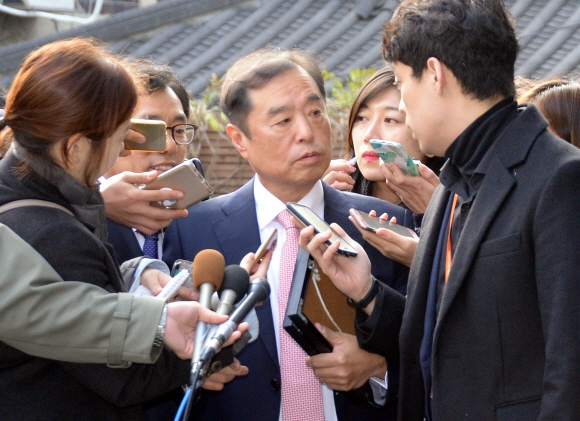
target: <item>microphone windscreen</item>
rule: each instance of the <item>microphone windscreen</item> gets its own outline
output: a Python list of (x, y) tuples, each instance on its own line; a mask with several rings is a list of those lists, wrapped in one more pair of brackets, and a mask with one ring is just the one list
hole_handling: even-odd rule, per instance
[(223, 256), (219, 251), (211, 249), (206, 249), (200, 251), (195, 257), (193, 262), (192, 273), (193, 281), (195, 288), (199, 291), (200, 286), (205, 283), (212, 283), (215, 287), (216, 290), (220, 288), (224, 275), (225, 267), (225, 260)]
[(244, 268), (239, 265), (232, 264), (226, 267), (221, 287), (218, 291), (220, 298), (223, 291), (228, 289), (234, 291), (236, 294), (236, 299), (234, 303), (236, 303), (246, 294), (250, 280), (249, 274)]

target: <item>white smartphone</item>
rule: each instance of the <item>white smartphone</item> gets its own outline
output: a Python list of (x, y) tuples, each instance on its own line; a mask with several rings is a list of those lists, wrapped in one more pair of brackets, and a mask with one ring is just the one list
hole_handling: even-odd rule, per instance
[(191, 160), (188, 160), (159, 175), (155, 180), (147, 184), (138, 187), (140, 188), (150, 190), (169, 189), (182, 191), (185, 195), (183, 199), (175, 201), (151, 202), (151, 206), (161, 207), (171, 209), (183, 209), (207, 198), (213, 193), (213, 189), (197, 169)]

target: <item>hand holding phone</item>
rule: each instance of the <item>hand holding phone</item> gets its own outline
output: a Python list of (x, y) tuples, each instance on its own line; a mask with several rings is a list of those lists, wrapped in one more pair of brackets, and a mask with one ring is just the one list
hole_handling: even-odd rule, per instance
[(375, 216), (372, 216), (365, 212), (354, 209), (350, 209), (350, 214), (356, 222), (362, 229), (374, 232), (381, 228), (389, 230), (406, 237), (415, 238), (416, 234), (410, 229), (404, 226), (398, 224), (394, 224)]
[(418, 165), (407, 153), (400, 143), (390, 141), (375, 139), (371, 139), (369, 142), (375, 151), (386, 164), (393, 162), (399, 167), (404, 174), (414, 176), (420, 176)]
[(338, 241), (340, 242), (338, 253), (348, 257), (355, 257), (358, 253), (351, 244), (350, 244), (334, 230), (327, 223), (308, 207), (294, 202), (288, 202), (286, 205), (291, 214), (297, 218), (305, 227), (312, 225), (316, 233), (324, 232), (330, 230), (332, 234), (326, 244), (330, 245)]
[(128, 139), (124, 139), (125, 149), (150, 152), (164, 152), (167, 148), (167, 144), (166, 131), (167, 127), (164, 121), (160, 120), (135, 119), (131, 119), (131, 129), (145, 136), (146, 139), (144, 143), (135, 142)]
[(185, 196), (183, 199), (175, 201), (155, 202), (151, 202), (151, 206), (173, 209), (184, 209), (198, 202), (207, 198), (213, 193), (213, 189), (196, 168), (191, 159), (180, 164), (163, 173), (150, 183), (138, 187), (147, 190), (157, 190), (165, 188), (182, 191)]

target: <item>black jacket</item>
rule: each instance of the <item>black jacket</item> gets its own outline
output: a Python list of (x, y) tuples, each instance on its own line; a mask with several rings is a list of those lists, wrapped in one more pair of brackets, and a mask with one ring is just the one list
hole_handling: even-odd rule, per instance
[[(0, 342), (0, 420), (137, 420), (141, 418), (141, 403), (187, 383), (189, 375), (189, 361), (183, 361), (166, 348), (154, 365), (133, 364), (128, 368), (110, 368), (105, 365), (64, 363), (30, 356)], [(111, 246), (101, 241), (93, 232), (105, 235), (104, 210), (100, 193), (83, 187), (58, 167), (54, 169), (52, 183), (32, 171), (22, 178), (14, 170), (21, 164), (11, 151), (0, 162), (0, 205), (18, 199), (39, 199), (54, 202), (73, 211), (77, 218), (57, 209), (41, 207), (28, 207), (11, 210), (0, 215), (0, 220), (38, 251), (55, 269), (65, 281), (91, 282), (110, 292), (123, 292), (123, 283)], [(15, 262), (25, 270), (27, 262)]]
[[(492, 149), (488, 169), (476, 197), (456, 248), (446, 290), (443, 295), (434, 333), (432, 361), (432, 413), (434, 421), (461, 420), (580, 420), (580, 238), (580, 151), (546, 131), (547, 123), (534, 106), (521, 107), (517, 117), (498, 137)], [(381, 291), (375, 307), (380, 323), (365, 339), (379, 347), (389, 344), (392, 357), (396, 357), (392, 347), (400, 341), (400, 378), (399, 420), (420, 421), (424, 416), (424, 387), (419, 355), (424, 326), (427, 295), (432, 261), (449, 194), (445, 187), (439, 186), (424, 217), (421, 240), (410, 273), (407, 299), (386, 288)]]

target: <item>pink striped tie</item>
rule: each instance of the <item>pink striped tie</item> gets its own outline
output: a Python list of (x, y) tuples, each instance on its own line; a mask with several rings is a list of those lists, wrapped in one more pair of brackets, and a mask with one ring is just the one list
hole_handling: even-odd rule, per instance
[(321, 388), (321, 384), (311, 368), (306, 365), (305, 361), (308, 356), (305, 352), (291, 337), (283, 328), (283, 323), (298, 251), (299, 229), (291, 222), (291, 215), (288, 210), (284, 210), (275, 218), (286, 228), (286, 240), (282, 250), (279, 277), (279, 291), (278, 295), (279, 309), (280, 343), (281, 386), (282, 400), (282, 421), (324, 421), (324, 415)]

